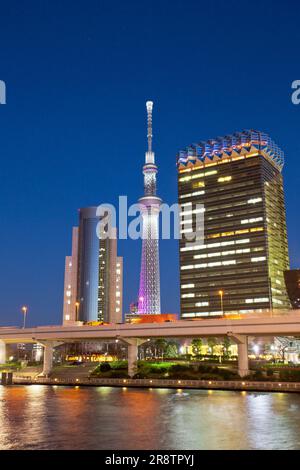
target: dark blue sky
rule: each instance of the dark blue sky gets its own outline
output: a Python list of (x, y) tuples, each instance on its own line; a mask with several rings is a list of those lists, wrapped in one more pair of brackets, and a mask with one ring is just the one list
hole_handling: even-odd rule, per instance
[[(133, 204), (142, 193), (141, 168), (146, 147), (145, 100), (154, 99), (154, 147), (159, 168), (159, 193), (166, 203), (177, 202), (176, 152), (190, 143), (247, 128), (254, 128), (268, 132), (286, 152), (285, 182), (291, 266), (300, 267), (299, 234), (299, 209), (300, 107), (291, 103), (291, 82), (300, 78), (299, 52), (300, 36), (299, 20), (300, 8), (299, 0), (228, 1), (172, 0), (107, 1), (31, 0), (25, 2), (0, 0), (0, 78), (7, 84), (7, 105), (0, 107), (0, 147), (1, 169), (0, 204), (1, 221), (0, 242), (0, 324), (17, 325), (21, 323), (20, 305), (29, 304), (29, 321), (33, 324), (60, 323), (63, 291), (64, 257), (71, 251), (71, 227), (77, 224), (77, 208), (104, 202), (116, 203), (118, 195), (126, 194)], [(164, 311), (179, 311), (178, 253), (177, 241), (161, 243), (162, 305)], [(124, 256), (125, 270), (124, 294), (125, 310), (137, 294), (140, 263), (140, 241), (119, 243), (119, 253)]]

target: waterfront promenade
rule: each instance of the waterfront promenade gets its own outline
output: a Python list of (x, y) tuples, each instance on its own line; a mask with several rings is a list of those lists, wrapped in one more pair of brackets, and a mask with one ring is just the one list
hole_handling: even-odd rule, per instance
[(16, 375), (13, 379), (13, 384), (18, 385), (36, 385), (69, 386), (97, 386), (145, 388), (199, 389), (210, 390), (256, 391), (277, 392), (295, 392), (300, 393), (300, 382), (286, 382), (254, 381), (242, 381), (238, 380), (234, 381), (216, 380), (190, 380), (182, 379), (178, 380), (166, 379), (133, 379), (129, 378), (123, 379), (119, 378), (106, 378), (84, 377), (79, 378), (69, 377), (53, 377), (49, 378), (43, 377), (20, 376)]

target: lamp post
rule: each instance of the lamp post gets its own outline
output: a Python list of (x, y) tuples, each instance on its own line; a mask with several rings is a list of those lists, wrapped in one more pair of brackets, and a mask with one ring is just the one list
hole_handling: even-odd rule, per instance
[(26, 323), (26, 319), (28, 308), (27, 306), (23, 306), (22, 309), (21, 309), (24, 316), (23, 317), (23, 329), (25, 329)]
[(219, 290), (220, 299), (221, 309), (222, 315), (224, 315), (224, 311), (223, 300), (224, 291), (223, 290)]

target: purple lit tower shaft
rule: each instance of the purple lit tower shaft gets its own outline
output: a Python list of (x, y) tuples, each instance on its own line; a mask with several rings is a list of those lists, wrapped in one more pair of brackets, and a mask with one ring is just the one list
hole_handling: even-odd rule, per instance
[(138, 306), (138, 314), (161, 314), (160, 297), (160, 283), (159, 260), (159, 210), (162, 200), (156, 196), (156, 175), (158, 170), (155, 164), (155, 157), (152, 148), (152, 116), (153, 102), (147, 101), (146, 105), (148, 118), (148, 150), (146, 153), (145, 165), (143, 166), (144, 184), (144, 196), (139, 199), (141, 210), (143, 223), (142, 234), (142, 254)]

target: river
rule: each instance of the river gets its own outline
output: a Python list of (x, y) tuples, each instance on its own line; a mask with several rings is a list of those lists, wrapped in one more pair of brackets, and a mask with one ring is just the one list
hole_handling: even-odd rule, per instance
[(0, 450), (19, 449), (131, 449), (169, 449), (178, 450), (201, 449), (300, 449), (300, 394), (275, 393), (155, 389), (140, 389), (101, 387), (68, 387), (33, 385), (31, 386), (0, 386)]

